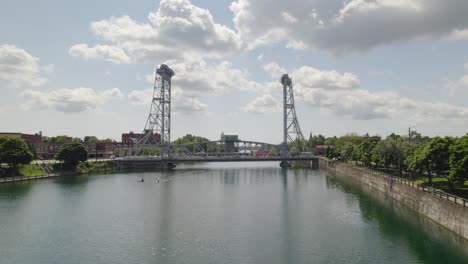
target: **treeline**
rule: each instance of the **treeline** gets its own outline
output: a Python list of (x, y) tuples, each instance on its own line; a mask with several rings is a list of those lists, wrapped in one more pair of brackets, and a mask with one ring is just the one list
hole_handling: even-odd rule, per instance
[(468, 134), (460, 138), (448, 137), (424, 137), (420, 134), (414, 131), (409, 135), (402, 136), (400, 135), (392, 134), (384, 139), (378, 137), (360, 136), (355, 134), (351, 134), (337, 138), (335, 137), (326, 139), (322, 136), (311, 137), (306, 144), (310, 145), (317, 142), (318, 144), (331, 145), (326, 151), (326, 156), (329, 158), (360, 163), (368, 167), (382, 168), (388, 170), (392, 169), (397, 169), (400, 175), (405, 174), (412, 178), (418, 175), (426, 175), (430, 185), (434, 176), (441, 177), (446, 177), (451, 187), (459, 186), (463, 186), (465, 181), (468, 180)]
[(76, 137), (73, 138), (66, 135), (57, 135), (59, 136), (50, 137), (44, 136), (42, 139), (43, 143), (63, 143), (67, 142), (82, 143), (80, 142), (89, 143), (110, 143), (115, 142), (114, 140), (109, 138), (105, 139), (99, 139), (95, 136), (85, 136), (83, 139)]
[[(20, 138), (14, 137), (0, 137), (0, 165), (5, 164), (7, 165), (9, 169), (16, 170), (19, 165), (26, 165), (31, 163), (36, 158), (36, 151), (33, 145)], [(79, 162), (86, 161), (88, 154), (86, 149), (83, 144), (76, 142), (64, 144), (54, 157), (57, 160), (63, 161), (66, 168), (75, 168)]]

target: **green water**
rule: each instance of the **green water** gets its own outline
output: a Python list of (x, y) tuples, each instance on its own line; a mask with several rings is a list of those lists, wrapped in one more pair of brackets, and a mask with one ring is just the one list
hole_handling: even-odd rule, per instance
[[(94, 263), (238, 263), (468, 263), (468, 244), (458, 237), (399, 205), (368, 193), (325, 172), (301, 169), (280, 169), (277, 163), (219, 163), (213, 164), (179, 165), (176, 170), (168, 172), (132, 173), (74, 177), (0, 186), (0, 263), (59, 263), (63, 264)], [(143, 177), (145, 182), (137, 182)]]

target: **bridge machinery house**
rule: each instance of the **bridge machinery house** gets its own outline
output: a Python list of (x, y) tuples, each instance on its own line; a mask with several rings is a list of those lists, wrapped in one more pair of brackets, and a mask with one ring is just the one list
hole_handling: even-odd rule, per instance
[(224, 142), (225, 149), (223, 150), (227, 153), (231, 153), (239, 151), (237, 149), (236, 151), (235, 144), (236, 142), (240, 142), (239, 141), (238, 135), (227, 135), (223, 132), (221, 135), (221, 141)]

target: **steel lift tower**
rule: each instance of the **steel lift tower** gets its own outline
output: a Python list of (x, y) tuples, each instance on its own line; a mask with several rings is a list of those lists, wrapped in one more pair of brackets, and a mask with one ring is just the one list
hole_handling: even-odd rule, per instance
[(283, 141), (282, 145), (281, 152), (282, 157), (288, 157), (290, 154), (288, 147), (288, 143), (291, 143), (297, 140), (297, 139), (304, 140), (304, 137), (300, 128), (296, 113), (295, 106), (293, 91), (292, 80), (288, 75), (289, 74), (284, 74), (281, 79), (281, 83), (283, 84)]
[(161, 147), (161, 156), (166, 158), (169, 154), (170, 146), (171, 108), (171, 79), (174, 75), (174, 71), (164, 64), (157, 68), (156, 69), (153, 96), (150, 111), (143, 134), (144, 134), (143, 138), (138, 141), (137, 145), (157, 145)]

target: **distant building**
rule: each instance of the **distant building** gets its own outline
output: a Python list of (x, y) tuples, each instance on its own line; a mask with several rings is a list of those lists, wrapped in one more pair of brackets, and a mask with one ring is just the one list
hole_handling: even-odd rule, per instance
[(88, 157), (91, 158), (110, 158), (115, 155), (114, 154), (114, 150), (116, 145), (116, 143), (112, 142), (85, 142), (84, 145), (88, 152)]
[(184, 140), (189, 140), (193, 138), (193, 135), (191, 134), (187, 134), (184, 136), (183, 137)]
[(135, 133), (132, 131), (128, 133), (122, 133), (121, 139), (121, 143), (125, 145), (132, 145), (136, 143), (143, 138), (145, 134), (141, 133)]
[(316, 144), (315, 149), (317, 153), (317, 154), (322, 156), (326, 154), (327, 149), (333, 149), (337, 148), (333, 145), (317, 145)]
[(12, 132), (2, 132), (4, 133), (0, 133), (0, 137), (5, 137), (9, 136), (10, 137), (14, 137), (23, 139), (31, 144), (35, 144), (43, 142), (42, 141), (42, 132), (41, 132), (34, 134), (27, 134)]

